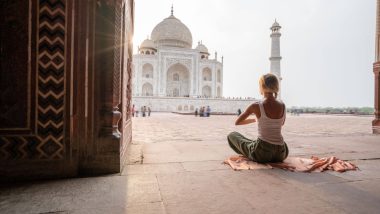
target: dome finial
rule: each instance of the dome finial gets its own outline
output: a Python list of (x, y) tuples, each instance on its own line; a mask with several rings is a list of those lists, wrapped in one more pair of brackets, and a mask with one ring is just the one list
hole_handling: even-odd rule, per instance
[(171, 10), (171, 16), (173, 16), (173, 12), (174, 12), (173, 8), (173, 4), (172, 3)]

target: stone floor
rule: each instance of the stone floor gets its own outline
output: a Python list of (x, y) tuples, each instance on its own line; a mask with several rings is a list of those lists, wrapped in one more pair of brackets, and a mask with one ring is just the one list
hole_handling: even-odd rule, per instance
[(359, 165), (360, 171), (341, 173), (330, 172), (318, 173), (296, 173), (277, 169), (249, 171), (233, 171), (228, 166), (221, 164), (222, 160), (234, 153), (227, 147), (226, 136), (230, 131), (238, 131), (252, 138), (257, 134), (257, 124), (238, 127), (233, 126), (236, 116), (213, 116), (209, 118), (197, 118), (190, 116), (157, 113), (148, 118), (133, 118), (133, 142), (129, 149), (129, 159), (121, 175), (113, 175), (101, 177), (70, 179), (21, 184), (16, 187), (0, 189), (0, 213), (91, 213), (172, 214), (273, 213), (380, 213), (380, 136), (371, 135), (370, 125), (372, 118), (368, 117), (342, 116), (318, 116), (312, 115), (288, 116), (283, 132), (290, 149), (290, 156), (327, 156), (334, 155)]

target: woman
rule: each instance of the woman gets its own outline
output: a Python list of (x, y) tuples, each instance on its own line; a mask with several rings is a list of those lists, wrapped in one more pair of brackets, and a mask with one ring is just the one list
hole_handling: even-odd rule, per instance
[(238, 132), (233, 132), (229, 134), (227, 138), (230, 146), (236, 153), (243, 155), (252, 160), (260, 163), (275, 162), (280, 162), (287, 158), (289, 152), (286, 144), (284, 141), (281, 131), (283, 125), (285, 121), (286, 113), (285, 104), (278, 100), (277, 101), (277, 96), (279, 89), (279, 82), (276, 76), (272, 74), (265, 74), (259, 79), (260, 92), (263, 96), (263, 100), (252, 104), (237, 118), (235, 125), (244, 125), (256, 122), (255, 118), (248, 118), (252, 114), (256, 116), (258, 123), (258, 138), (255, 140), (248, 139)]

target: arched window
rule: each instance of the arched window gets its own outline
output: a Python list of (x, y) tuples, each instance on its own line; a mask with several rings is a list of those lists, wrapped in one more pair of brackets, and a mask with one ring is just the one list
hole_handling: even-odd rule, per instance
[(211, 87), (209, 86), (204, 86), (202, 89), (202, 96), (207, 97), (211, 97)]
[(173, 81), (179, 81), (179, 76), (176, 72), (174, 75), (173, 73)]
[(217, 80), (220, 84), (221, 80), (221, 73), (220, 69), (218, 69), (217, 74)]
[(207, 68), (204, 68), (202, 72), (202, 76), (204, 81), (211, 81), (212, 79), (212, 73), (210, 68), (206, 67)]
[(142, 70), (142, 77), (145, 78), (153, 78), (153, 66), (149, 63), (147, 63), (143, 65)]
[(184, 111), (188, 111), (188, 106), (186, 104), (184, 107)]
[(147, 53), (145, 54), (150, 55), (150, 52), (148, 51), (145, 52)]
[(180, 104), (177, 108), (178, 111), (182, 111), (182, 106)]
[(142, 88), (142, 92), (143, 96), (153, 96), (153, 86), (149, 83), (145, 83)]

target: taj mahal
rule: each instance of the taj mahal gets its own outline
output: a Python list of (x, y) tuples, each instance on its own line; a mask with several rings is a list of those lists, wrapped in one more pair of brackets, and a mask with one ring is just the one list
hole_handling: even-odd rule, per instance
[[(254, 100), (253, 98), (237, 99), (227, 99), (223, 97), (223, 55), (219, 60), (217, 52), (211, 55), (206, 45), (199, 41), (194, 49), (193, 46), (193, 38), (190, 29), (175, 16), (172, 7), (170, 16), (164, 19), (154, 27), (149, 37), (142, 42), (138, 48), (137, 53), (133, 55), (132, 73), (133, 94), (132, 101), (137, 107), (144, 106), (150, 106), (153, 111), (191, 111), (200, 106), (211, 106), (214, 112), (236, 112), (237, 109), (244, 109)], [(272, 43), (271, 69), (275, 70), (276, 75), (280, 75), (280, 61), (279, 38), (281, 34), (278, 31), (280, 27), (277, 22), (271, 27), (272, 33)]]

